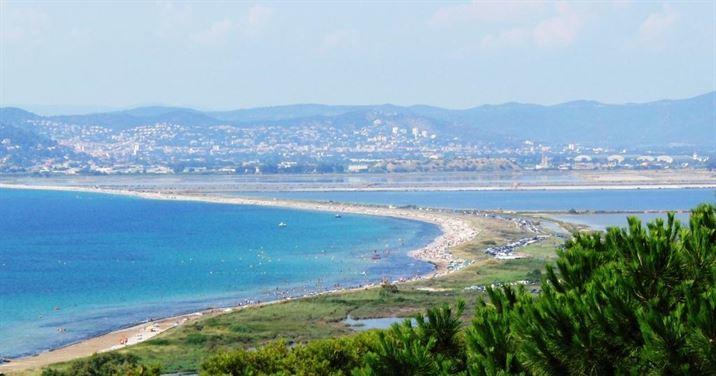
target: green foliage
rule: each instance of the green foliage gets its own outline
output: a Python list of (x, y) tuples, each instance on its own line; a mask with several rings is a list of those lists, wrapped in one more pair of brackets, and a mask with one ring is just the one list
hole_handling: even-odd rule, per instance
[[(510, 331), (510, 322), (517, 311), (518, 299), (517, 293), (511, 287), (507, 286), (500, 290), (488, 288), (487, 292), (490, 298), (490, 303), (479, 301), (474, 320), (471, 326), (467, 329), (466, 338), (468, 352), (469, 374), (474, 375), (496, 375), (504, 372), (515, 374), (523, 371), (523, 367), (517, 359), (515, 353), (515, 346), (514, 339)], [(524, 293), (519, 297), (527, 297)]]
[(275, 341), (254, 350), (236, 350), (217, 354), (207, 359), (202, 366), (202, 375), (347, 375), (362, 364), (361, 359), (374, 340), (373, 334), (367, 333), (353, 337), (321, 340), (312, 341), (306, 344), (299, 344), (290, 348), (285, 341)]
[(239, 350), (231, 352), (220, 353), (208, 359), (202, 366), (202, 374), (215, 375), (234, 375), (232, 376), (246, 375), (277, 374), (284, 366), (283, 361), (286, 357), (289, 351), (286, 343), (282, 341), (276, 341), (268, 344), (255, 351)]
[(380, 292), (379, 294), (381, 298), (385, 298), (390, 297), (390, 296), (399, 292), (399, 290), (397, 286), (393, 284), (388, 284), (386, 283), (381, 285)]
[(388, 331), (368, 332), (356, 336), (315, 341), (290, 347), (283, 341), (276, 341), (254, 350), (245, 350), (241, 349), (217, 354), (207, 359), (202, 366), (202, 374), (207, 375), (409, 375), (453, 374), (464, 368), (464, 346), (460, 337), (462, 323), (460, 319), (465, 307), (464, 302), (460, 301), (454, 308), (447, 305), (429, 309), (425, 316), (416, 317), (415, 327), (409, 319), (400, 324), (395, 324)]
[(74, 361), (69, 364), (66, 370), (61, 370), (50, 368), (43, 370), (42, 375), (45, 376), (112, 376), (116, 375), (135, 376), (156, 376), (160, 375), (160, 368), (155, 366), (150, 367), (140, 364), (137, 357), (131, 355), (116, 353), (99, 353), (91, 356), (87, 358)]
[(459, 299), (454, 311), (449, 305), (445, 304), (438, 308), (434, 308), (428, 309), (425, 316), (419, 315), (415, 317), (418, 336), (425, 345), (431, 340), (435, 341), (433, 352), (437, 354), (441, 354), (448, 357), (457, 357), (461, 356), (463, 345), (459, 336), (462, 326), (461, 317), (465, 308), (465, 302)]
[(365, 356), (365, 367), (355, 372), (356, 375), (419, 375), (452, 374), (464, 370), (464, 346), (460, 336), (462, 324), (460, 319), (465, 308), (465, 302), (460, 299), (454, 309), (446, 304), (433, 308), (428, 309), (425, 316), (419, 315), (415, 317), (415, 327), (411, 320), (405, 320), (400, 324), (395, 324), (387, 331), (379, 332), (377, 342)]
[(355, 372), (355, 376), (382, 375), (406, 375), (435, 375), (439, 369), (437, 363), (432, 355), (432, 351), (435, 346), (435, 339), (431, 338), (425, 344), (414, 329), (410, 320), (406, 320), (401, 324), (395, 324), (386, 332), (379, 332), (377, 343), (365, 357), (366, 366), (362, 369)]
[(539, 269), (533, 269), (532, 271), (528, 272), (526, 276), (527, 280), (531, 281), (532, 282), (540, 282), (542, 277), (542, 271)]
[(516, 322), (512, 329), (522, 339), (518, 354), (533, 372), (543, 374), (566, 373), (574, 374), (649, 373), (692, 374), (708, 369), (706, 361), (715, 355), (714, 349), (695, 345), (714, 340), (711, 324), (716, 317), (713, 310), (709, 310), (708, 291), (714, 289), (716, 246), (713, 206), (703, 205), (693, 211), (689, 228), (682, 228), (670, 214), (667, 221), (656, 220), (645, 228), (634, 218), (629, 218), (629, 229), (610, 229), (605, 236), (577, 235), (561, 254), (557, 264), (558, 273), (548, 268), (548, 283), (543, 288), (543, 292)]
[[(538, 294), (533, 295), (520, 288), (487, 289), (487, 299), (478, 301), (471, 325), (463, 330), (461, 318), (466, 305), (460, 300), (455, 307), (444, 305), (428, 309), (426, 314), (393, 326), (388, 330), (366, 333), (352, 337), (317, 341), (289, 348), (286, 343), (276, 342), (253, 351), (241, 350), (215, 355), (204, 363), (203, 374), (216, 375), (310, 374), (323, 375), (438, 375), (445, 374), (498, 375), (517, 374), (534, 375), (671, 374), (675, 375), (716, 374), (716, 208), (711, 205), (702, 205), (692, 211), (688, 226), (681, 226), (670, 214), (666, 220), (657, 220), (644, 226), (635, 218), (630, 218), (628, 228), (611, 228), (605, 233), (578, 234), (556, 253), (558, 257), (542, 276), (535, 271), (529, 277), (543, 280)], [(377, 296), (386, 300), (392, 292), (382, 290)]]

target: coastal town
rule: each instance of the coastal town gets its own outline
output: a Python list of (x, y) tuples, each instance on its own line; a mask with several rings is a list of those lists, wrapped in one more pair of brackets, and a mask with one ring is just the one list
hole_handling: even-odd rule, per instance
[(669, 170), (671, 169), (714, 168), (713, 148), (692, 145), (660, 146), (621, 145), (595, 140), (590, 143), (543, 141), (534, 138), (496, 137), (479, 132), (468, 134), (456, 132), (426, 117), (402, 115), (384, 111), (371, 111), (347, 120), (343, 118), (234, 124), (217, 120), (215, 124), (204, 124), (193, 118), (171, 121), (148, 120), (125, 124), (118, 120), (106, 120), (107, 116), (87, 119), (71, 117), (42, 117), (19, 110), (0, 109), (3, 118), (0, 124), (0, 173), (47, 175), (210, 174), (241, 175), (303, 173), (365, 173), (507, 171)]

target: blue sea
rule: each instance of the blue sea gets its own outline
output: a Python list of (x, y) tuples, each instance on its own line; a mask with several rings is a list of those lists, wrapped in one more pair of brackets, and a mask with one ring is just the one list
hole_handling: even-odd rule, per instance
[(306, 191), (244, 192), (227, 192), (226, 194), (242, 196), (253, 196), (305, 200), (331, 201), (400, 206), (409, 205), (456, 209), (539, 211), (566, 211), (570, 210), (615, 211), (676, 210), (688, 210), (703, 202), (716, 202), (716, 189), (625, 189), (623, 190), (518, 190), (484, 191), (337, 191), (328, 192)]
[[(248, 206), (157, 200), (89, 193), (0, 189), (0, 357), (12, 357), (39, 352), (150, 319), (191, 312), (212, 307), (232, 306), (247, 300), (273, 300), (278, 292), (296, 295), (341, 286), (355, 286), (387, 277), (393, 279), (432, 271), (432, 265), (407, 257), (407, 251), (429, 243), (440, 232), (436, 226), (416, 221), (346, 214), (338, 219), (331, 213)], [(370, 260), (375, 249), (383, 255), (381, 261)]]

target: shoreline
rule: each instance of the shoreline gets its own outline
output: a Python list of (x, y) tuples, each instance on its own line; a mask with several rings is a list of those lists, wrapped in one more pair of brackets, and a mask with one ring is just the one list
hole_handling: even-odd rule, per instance
[[(317, 187), (309, 183), (262, 183), (254, 186), (250, 189), (230, 189), (238, 194), (245, 193), (317, 192), (321, 193), (334, 192), (465, 192), (473, 191), (479, 192), (502, 191), (606, 191), (629, 190), (676, 190), (699, 189), (716, 189), (716, 182), (669, 182), (665, 181), (647, 182), (579, 182), (569, 183), (565, 182), (541, 183), (505, 183), (472, 185), (457, 185), (453, 183), (420, 183), (412, 182), (408, 185), (353, 184), (348, 186), (336, 185), (328, 187)], [(37, 185), (20, 182), (12, 183), (5, 179), (0, 179), (0, 187), (22, 187), (26, 189), (70, 190), (74, 191), (94, 189), (112, 191), (124, 191), (127, 184), (95, 181), (70, 185), (74, 183), (54, 185)], [(161, 183), (149, 183), (145, 185), (141, 183), (132, 184), (134, 189), (160, 189), (173, 190), (169, 186), (163, 187)], [(198, 189), (201, 185), (194, 186), (190, 184), (180, 189), (185, 190)], [(220, 186), (211, 187), (218, 192), (230, 187)], [(203, 188), (207, 194), (213, 193), (212, 189), (207, 190), (208, 186)], [(142, 193), (133, 189), (131, 192)], [(163, 178), (162, 175), (155, 178)]]
[(550, 190), (635, 189), (665, 189), (716, 188), (716, 171), (703, 168), (651, 169), (565, 170), (463, 171), (407, 172), (395, 173), (290, 173), (259, 175), (229, 174), (181, 174), (99, 175), (36, 175), (24, 173), (1, 175), (0, 183), (90, 186), (98, 185), (107, 188), (120, 188), (130, 186), (134, 188), (146, 187), (150, 189), (180, 187), (188, 188), (201, 186), (204, 190), (224, 189), (247, 192), (254, 191), (415, 191)]
[[(685, 189), (716, 189), (716, 183), (690, 184), (692, 183), (680, 184), (659, 183), (649, 184), (620, 184), (575, 184), (527, 185), (505, 186), (496, 185), (492, 186), (488, 185), (466, 186), (457, 187), (445, 186), (393, 187), (353, 187), (307, 188), (302, 187), (279, 189), (262, 189), (261, 192), (372, 192), (423, 192), (427, 191), (446, 192), (481, 191), (569, 191), (592, 190), (665, 190), (672, 189), (676, 190)], [(251, 192), (257, 192), (247, 190), (246, 193)]]
[[(119, 195), (147, 199), (201, 202), (219, 204), (277, 207), (289, 209), (378, 216), (419, 221), (433, 224), (439, 228), (441, 233), (425, 246), (408, 252), (409, 256), (432, 264), (436, 267), (430, 272), (414, 278), (391, 282), (396, 283), (433, 278), (445, 275), (458, 269), (450, 269), (451, 263), (464, 264), (463, 260), (455, 258), (449, 250), (473, 239), (479, 233), (470, 222), (442, 212), (429, 212), (411, 209), (383, 207), (368, 207), (354, 204), (311, 202), (302, 201), (223, 197), (216, 196), (135, 191), (127, 189), (110, 189), (87, 187), (13, 184), (0, 183), (0, 189), (39, 190), (78, 192)], [(34, 355), (8, 359), (8, 362), (0, 363), (0, 372), (16, 372), (91, 355), (95, 353), (114, 350), (145, 341), (167, 330), (199, 318), (245, 308), (278, 303), (313, 296), (348, 292), (377, 287), (380, 283), (374, 283), (361, 286), (341, 288), (312, 293), (299, 297), (292, 297), (264, 302), (224, 308), (210, 308), (201, 311), (158, 319), (144, 323), (132, 324), (128, 327), (116, 330)]]

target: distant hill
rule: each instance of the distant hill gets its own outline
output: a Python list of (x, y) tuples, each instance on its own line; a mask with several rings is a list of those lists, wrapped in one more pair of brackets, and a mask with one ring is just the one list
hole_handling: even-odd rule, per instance
[(357, 111), (371, 107), (372, 106), (354, 106), (332, 105), (310, 104), (298, 104), (294, 105), (277, 106), (235, 110), (229, 111), (220, 111), (207, 113), (215, 118), (224, 121), (234, 123), (246, 123), (268, 121), (273, 121), (321, 116), (329, 117)]
[(28, 120), (32, 120), (41, 118), (41, 116), (35, 114), (16, 107), (0, 107), (0, 124), (5, 124), (9, 125), (14, 124), (24, 124)]
[(127, 129), (142, 125), (161, 123), (175, 123), (185, 125), (195, 125), (199, 126), (216, 125), (223, 122), (202, 112), (191, 109), (175, 107), (141, 107), (128, 110), (93, 114), (79, 115), (70, 115), (50, 116), (46, 119), (67, 123), (82, 125), (100, 125), (115, 130)]
[(634, 146), (677, 144), (713, 145), (716, 137), (716, 91), (696, 97), (682, 100), (669, 100), (638, 104), (612, 105), (589, 101), (578, 101), (549, 106), (522, 104), (508, 104), (497, 106), (483, 106), (465, 110), (445, 113), (454, 128), (468, 127), (482, 131), (489, 131), (512, 137), (518, 136), (548, 142), (579, 142), (593, 144), (600, 142), (611, 145)]
[[(27, 129), (23, 129), (9, 125), (0, 122), (0, 172), (22, 171), (22, 166), (41, 164), (49, 161), (60, 163), (68, 161), (79, 161), (88, 160), (87, 156), (76, 153), (69, 148), (58, 144), (52, 140)], [(3, 110), (0, 114), (4, 115), (13, 114), (23, 117), (28, 115), (17, 112), (7, 112)]]
[(607, 104), (591, 101), (577, 101), (549, 106), (514, 103), (498, 105), (486, 105), (460, 110), (454, 110), (421, 105), (408, 107), (391, 105), (336, 105), (304, 104), (223, 111), (204, 112), (187, 108), (171, 107), (142, 107), (128, 110), (81, 115), (69, 115), (42, 117), (17, 108), (0, 108), (0, 123), (23, 127), (28, 120), (46, 119), (58, 122), (82, 125), (98, 125), (114, 130), (129, 129), (140, 125), (170, 123), (191, 126), (227, 125), (246, 127), (265, 125), (284, 126), (312, 124), (317, 126), (349, 128), (353, 126), (364, 126), (377, 119), (391, 121), (400, 126), (418, 124), (447, 138), (455, 138), (468, 142), (503, 142), (529, 139), (549, 144), (574, 142), (595, 145), (625, 146), (713, 145), (716, 137), (716, 91), (696, 97), (678, 100), (666, 100), (637, 104)]

